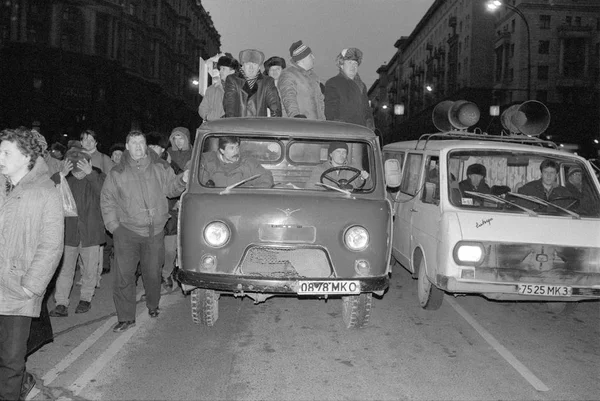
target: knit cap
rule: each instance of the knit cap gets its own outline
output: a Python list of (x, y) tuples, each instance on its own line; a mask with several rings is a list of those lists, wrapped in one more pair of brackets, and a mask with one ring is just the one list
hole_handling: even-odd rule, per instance
[(297, 62), (303, 59), (311, 54), (312, 52), (311, 48), (303, 44), (302, 40), (295, 42), (291, 45), (289, 49), (291, 58), (295, 62)]

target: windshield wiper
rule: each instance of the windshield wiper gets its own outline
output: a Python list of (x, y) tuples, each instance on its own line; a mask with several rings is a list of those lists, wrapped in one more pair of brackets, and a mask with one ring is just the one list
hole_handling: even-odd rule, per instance
[(333, 186), (328, 184), (318, 182), (314, 185), (319, 185), (345, 194), (349, 197), (352, 197), (350, 191), (336, 187)]
[(241, 185), (256, 178), (260, 176), (260, 174), (256, 174), (231, 185), (227, 186), (224, 190), (219, 193), (221, 195), (230, 193), (231, 189), (232, 189)]
[(481, 193), (472, 191), (464, 191), (465, 193), (470, 195), (479, 197), (487, 200), (494, 201), (510, 205), (518, 208), (526, 212), (530, 216), (535, 217), (539, 215), (536, 212), (530, 209), (494, 195)]
[(547, 201), (535, 196), (526, 195), (518, 193), (509, 192), (508, 194), (522, 199), (528, 200), (534, 203), (547, 206), (551, 206), (564, 212), (568, 214), (577, 219), (580, 219), (580, 215), (567, 209)]

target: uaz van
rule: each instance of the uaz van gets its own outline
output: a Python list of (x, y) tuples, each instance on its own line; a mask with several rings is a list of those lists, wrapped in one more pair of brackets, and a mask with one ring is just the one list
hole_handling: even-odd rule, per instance
[[(178, 277), (184, 289), (191, 292), (192, 315), (194, 322), (212, 326), (218, 318), (218, 303), (220, 295), (247, 296), (257, 303), (275, 295), (285, 295), (297, 297), (342, 298), (342, 316), (347, 327), (363, 327), (368, 323), (372, 305), (372, 294), (382, 295), (388, 286), (389, 261), (391, 250), (391, 205), (386, 195), (382, 157), (378, 139), (371, 130), (353, 124), (280, 118), (228, 118), (203, 124), (197, 131), (189, 183), (186, 192), (182, 195), (179, 219), (179, 266)], [(219, 139), (232, 136), (239, 138), (240, 158), (256, 160), (273, 178), (273, 184), (265, 187), (256, 183), (265, 182), (264, 177), (246, 177), (224, 186), (205, 175), (208, 161), (220, 156)], [(347, 163), (340, 167), (322, 169), (329, 159), (332, 143), (347, 147)]]

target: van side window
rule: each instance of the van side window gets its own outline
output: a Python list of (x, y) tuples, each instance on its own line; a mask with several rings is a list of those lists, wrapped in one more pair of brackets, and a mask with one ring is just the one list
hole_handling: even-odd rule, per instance
[(439, 204), (440, 196), (440, 185), (439, 162), (439, 156), (432, 156), (427, 159), (425, 170), (425, 180), (423, 190), (422, 201), (425, 203), (435, 204)]
[(416, 195), (418, 191), (418, 185), (420, 180), (421, 168), (422, 164), (423, 156), (422, 154), (408, 154), (404, 169), (401, 187), (401, 192), (410, 195)]

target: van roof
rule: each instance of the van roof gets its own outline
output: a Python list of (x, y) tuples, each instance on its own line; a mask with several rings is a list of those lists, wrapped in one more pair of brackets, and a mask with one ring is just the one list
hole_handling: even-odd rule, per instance
[(217, 132), (237, 134), (247, 134), (266, 135), (270, 136), (277, 135), (288, 136), (299, 135), (323, 139), (330, 137), (361, 138), (371, 138), (376, 136), (373, 131), (365, 127), (353, 124), (339, 122), (301, 119), (293, 118), (245, 117), (243, 118), (225, 118), (211, 121), (204, 124), (198, 128), (199, 132)]

